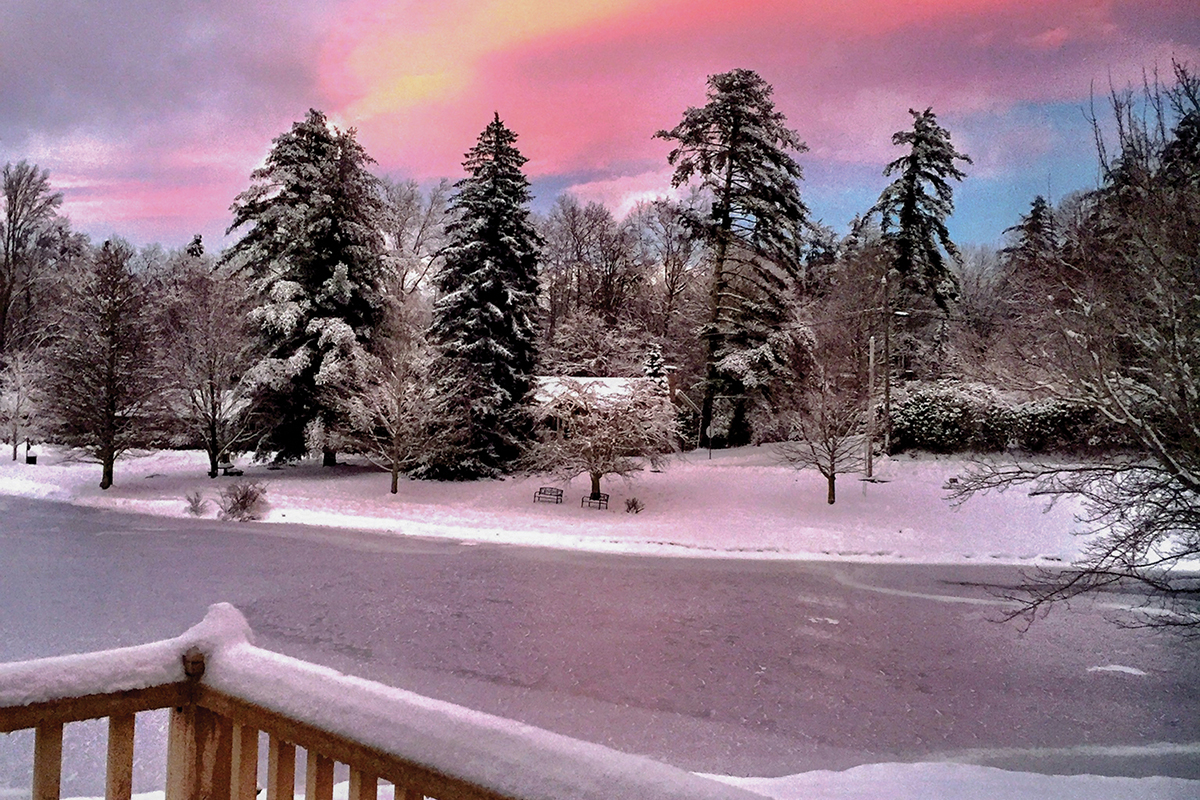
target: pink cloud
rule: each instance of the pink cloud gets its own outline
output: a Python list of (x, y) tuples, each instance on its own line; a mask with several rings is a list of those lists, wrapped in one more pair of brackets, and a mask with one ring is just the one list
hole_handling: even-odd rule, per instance
[[(620, 174), (641, 173), (665, 159), (666, 145), (651, 138), (656, 129), (673, 126), (687, 106), (702, 104), (705, 75), (735, 67), (757, 68), (776, 88), (778, 104), (813, 149), (812, 156), (861, 163), (888, 155), (891, 132), (907, 123), (907, 108), (933, 105), (940, 115), (1002, 113), (1022, 104), (1085, 99), (1093, 81), (1164, 56), (1163, 42), (1141, 36), (1128, 12), (1121, 18), (1116, 0), (1049, 0), (1034, 5), (1020, 0), (858, 0), (799, 3), (783, 0), (736, 6), (725, 2), (605, 2), (578, 13), (561, 11), (565, 4), (511, 0), (489, 5), (542, 11), (474, 41), (481, 4), (460, 0), (434, 13), (382, 0), (367, 0), (354, 6), (358, 19), (339, 28), (326, 51), (321, 74), (368, 146), (386, 166), (419, 175), (456, 174), (461, 156), (495, 109), (519, 134), (533, 174), (610, 170)], [(1173, 44), (1185, 57), (1195, 49)], [(406, 74), (407, 67), (424, 67), (426, 72)]]

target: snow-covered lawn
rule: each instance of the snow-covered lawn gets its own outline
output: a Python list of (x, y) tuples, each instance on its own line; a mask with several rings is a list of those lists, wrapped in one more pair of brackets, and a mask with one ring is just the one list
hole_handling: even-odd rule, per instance
[[(544, 476), (463, 483), (402, 481), (398, 495), (388, 494), (388, 475), (355, 461), (332, 469), (308, 463), (273, 471), (261, 465), (245, 464), (242, 478), (207, 478), (204, 456), (195, 452), (162, 452), (119, 460), (114, 487), (100, 491), (98, 465), (71, 462), (52, 448), (41, 453), (37, 466), (0, 460), (0, 493), (50, 498), (88, 505), (176, 517), (187, 516), (185, 494), (200, 490), (209, 501), (207, 514), (214, 517), (219, 490), (238, 479), (265, 483), (270, 509), (264, 522), (292, 522), (363, 529), (385, 533), (628, 553), (783, 558), (881, 559), (920, 562), (1071, 560), (1082, 543), (1073, 535), (1072, 509), (1063, 504), (1046, 512), (1046, 502), (1018, 490), (975, 498), (957, 509), (946, 503), (943, 485), (966, 467), (962, 459), (902, 456), (879, 460), (874, 484), (850, 475), (839, 477), (839, 502), (826, 504), (824, 479), (811, 470), (799, 472), (781, 465), (771, 447), (751, 447), (722, 452), (678, 454), (663, 472), (643, 472), (627, 483), (619, 478), (606, 479), (603, 489), (612, 495), (609, 510), (580, 508), (579, 499), (589, 491), (585, 476), (566, 485), (563, 505), (532, 502), (539, 485), (564, 485)], [(625, 500), (635, 497), (646, 506), (640, 514), (626, 513)]]
[[(1044, 501), (1017, 491), (976, 498), (956, 510), (945, 503), (943, 485), (966, 467), (962, 460), (903, 456), (878, 463), (879, 483), (863, 483), (854, 476), (841, 477), (837, 505), (826, 505), (824, 479), (810, 471), (799, 473), (779, 464), (771, 448), (680, 454), (662, 473), (643, 473), (627, 484), (617, 478), (604, 484), (612, 499), (609, 511), (579, 508), (579, 498), (588, 491), (584, 477), (567, 486), (563, 505), (532, 503), (539, 485), (563, 485), (539, 477), (468, 483), (402, 482), (399, 495), (389, 495), (387, 475), (355, 462), (329, 470), (310, 463), (275, 471), (249, 463), (242, 478), (207, 478), (204, 457), (195, 452), (161, 452), (117, 462), (115, 487), (101, 492), (97, 465), (70, 462), (61, 451), (43, 449), (37, 466), (0, 460), (0, 492), (173, 517), (187, 516), (185, 495), (200, 490), (209, 501), (208, 516), (214, 516), (217, 493), (236, 479), (264, 482), (270, 509), (264, 523), (292, 522), (377, 531), (384, 535), (414, 535), (615, 552), (716, 557), (862, 559), (919, 562), (1067, 562), (1079, 553), (1082, 542), (1072, 535), (1074, 510), (1064, 503), (1046, 512)], [(783, 778), (719, 778), (771, 798), (824, 800), (935, 798), (943, 800), (1069, 798), (1096, 800), (1200, 797), (1200, 780), (1034, 775), (968, 764), (870, 764), (841, 772), (816, 771)], [(640, 514), (625, 513), (625, 499), (636, 496), (646, 507)], [(0, 789), (3, 800), (19, 796)]]

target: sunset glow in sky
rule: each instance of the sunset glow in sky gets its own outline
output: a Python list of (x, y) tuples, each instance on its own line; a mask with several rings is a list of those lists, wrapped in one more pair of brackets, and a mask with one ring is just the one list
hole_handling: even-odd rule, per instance
[(807, 175), (801, 191), (815, 216), (839, 230), (874, 201), (883, 185), (882, 166), (896, 156), (889, 136), (909, 124), (907, 109), (931, 107), (974, 163), (959, 190), (952, 232), (961, 242), (994, 243), (1039, 192), (1055, 198), (1095, 183), (1095, 161), (1085, 114), (1093, 88), (1100, 99), (1111, 85), (1141, 84), (1144, 69), (1169, 73), (1172, 58), (1200, 66), (1200, 11), (1193, 0), (769, 0), (750, 3), (707, 0), (293, 0), (264, 5), (228, 0), (125, 0), (85, 5), (63, 0), (9, 0), (0, 18), (0, 161), (30, 160), (49, 170), (75, 226), (99, 239), (116, 233), (137, 242), (179, 247), (200, 231), (212, 247), (223, 239), (230, 205), (277, 135), (316, 106), (342, 127), (353, 126), (382, 174), (426, 180), (461, 177), (461, 159), (496, 110), (517, 135), (541, 210), (564, 190), (622, 211), (635, 200), (663, 193), (669, 187), (668, 144), (651, 138), (656, 130), (674, 126), (687, 106), (703, 104), (706, 76), (738, 67), (754, 69), (775, 87), (777, 104), (811, 149), (799, 159)]

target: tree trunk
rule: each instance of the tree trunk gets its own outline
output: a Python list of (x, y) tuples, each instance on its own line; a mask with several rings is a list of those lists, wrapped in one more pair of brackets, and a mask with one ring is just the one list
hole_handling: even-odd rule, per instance
[(218, 468), (219, 458), (215, 449), (211, 445), (208, 451), (208, 456), (210, 464), (210, 469), (208, 473), (209, 477), (215, 479), (218, 475)]
[(827, 503), (831, 505), (835, 504), (836, 496), (835, 484), (836, 478), (836, 473), (832, 471), (827, 475)]
[(603, 474), (594, 472), (590, 473), (591, 483), (591, 492), (590, 499), (595, 500), (600, 499), (600, 481)]
[(113, 485), (115, 455), (111, 453), (106, 453), (102, 455), (102, 478), (100, 484), (101, 490), (106, 490)]
[(323, 458), (321, 466), (328, 467), (332, 467), (337, 465), (336, 452), (337, 451), (327, 446), (322, 449)]
[(398, 484), (399, 468), (397, 460), (393, 460), (391, 466), (391, 483), (390, 494), (398, 494)]

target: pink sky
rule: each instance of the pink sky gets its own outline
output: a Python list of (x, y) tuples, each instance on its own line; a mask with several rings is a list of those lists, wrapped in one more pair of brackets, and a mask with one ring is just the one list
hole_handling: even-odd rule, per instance
[(840, 229), (878, 195), (883, 164), (895, 157), (889, 135), (908, 123), (907, 108), (932, 106), (975, 163), (960, 191), (958, 230), (969, 239), (994, 240), (1038, 191), (1060, 195), (1085, 185), (1095, 172), (1082, 114), (1092, 90), (1141, 81), (1143, 69), (1169, 70), (1172, 57), (1200, 65), (1200, 16), (1193, 0), (1040, 0), (770, 0), (749, 4), (671, 0), (598, 0), (588, 3), (535, 0), (348, 0), (338, 3), (303, 0), (251, 11), (235, 0), (121, 0), (90, 12), (64, 0), (16, 0), (0, 36), (0, 158), (35, 160), (67, 194), (66, 212), (83, 231), (180, 247), (198, 230), (216, 245), (229, 221), (228, 207), (276, 136), (311, 107), (323, 108), (339, 125), (354, 127), (384, 174), (422, 179), (461, 176), (461, 157), (495, 110), (518, 134), (541, 205), (564, 189), (614, 206), (667, 189), (666, 143), (651, 139), (655, 130), (675, 125), (686, 106), (703, 103), (706, 75), (738, 67), (754, 69), (775, 86), (778, 105), (811, 149), (800, 159), (810, 178), (802, 187), (815, 214)]

